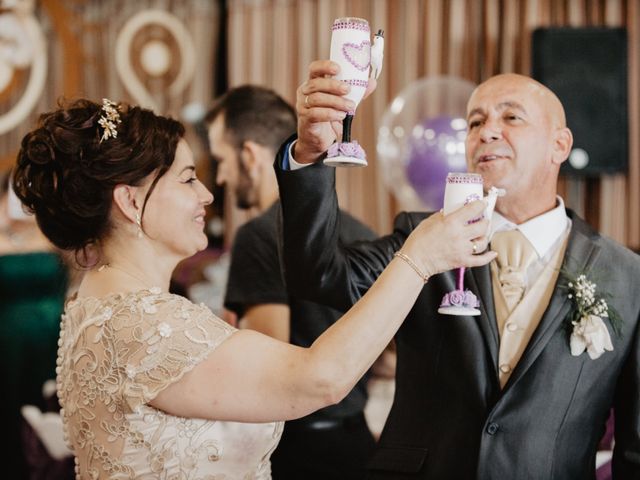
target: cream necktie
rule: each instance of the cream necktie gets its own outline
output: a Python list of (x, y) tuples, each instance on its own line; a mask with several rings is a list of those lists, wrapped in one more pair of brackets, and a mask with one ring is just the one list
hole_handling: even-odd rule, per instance
[(495, 233), (491, 241), (491, 249), (498, 253), (496, 260), (499, 271), (498, 277), (500, 285), (510, 314), (523, 297), (526, 287), (526, 271), (530, 264), (537, 258), (537, 254), (533, 246), (518, 229), (508, 231)]

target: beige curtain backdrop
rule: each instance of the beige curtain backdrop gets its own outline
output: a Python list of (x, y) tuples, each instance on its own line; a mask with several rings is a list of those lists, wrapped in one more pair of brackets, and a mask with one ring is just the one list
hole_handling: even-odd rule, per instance
[(433, 75), (453, 75), (478, 83), (492, 75), (504, 72), (530, 73), (531, 32), (537, 27), (554, 26), (623, 26), (627, 28), (629, 49), (629, 169), (627, 175), (610, 175), (590, 180), (561, 178), (560, 191), (567, 203), (603, 233), (633, 248), (640, 247), (640, 1), (631, 0), (229, 0), (228, 50), (230, 87), (253, 82), (271, 87), (293, 103), (297, 86), (306, 78), (307, 66), (313, 59), (328, 58), (331, 27), (334, 17), (355, 16), (367, 18), (373, 30), (385, 29), (385, 63), (376, 92), (359, 107), (352, 135), (362, 143), (368, 154), (370, 166), (363, 169), (340, 169), (338, 173), (338, 190), (341, 205), (383, 234), (390, 231), (392, 219), (399, 208), (385, 186), (376, 159), (376, 137), (379, 120), (390, 102), (403, 88), (416, 79)]

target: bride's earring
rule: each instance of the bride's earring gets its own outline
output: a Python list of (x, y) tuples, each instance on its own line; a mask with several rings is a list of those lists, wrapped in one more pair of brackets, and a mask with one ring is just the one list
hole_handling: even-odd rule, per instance
[(136, 213), (137, 234), (137, 238), (140, 239), (142, 238), (143, 234), (143, 232), (141, 224), (141, 217), (139, 212)]

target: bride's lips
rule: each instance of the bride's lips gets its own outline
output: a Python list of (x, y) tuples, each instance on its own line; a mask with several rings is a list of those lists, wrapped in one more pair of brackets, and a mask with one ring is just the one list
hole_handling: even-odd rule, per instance
[(205, 214), (207, 214), (203, 211), (202, 210), (195, 218), (196, 223), (203, 225), (205, 224)]

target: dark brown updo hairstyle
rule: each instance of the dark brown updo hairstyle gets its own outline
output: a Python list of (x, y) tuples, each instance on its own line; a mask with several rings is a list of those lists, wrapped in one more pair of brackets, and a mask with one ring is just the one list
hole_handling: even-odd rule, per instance
[(96, 245), (110, 233), (110, 214), (114, 187), (120, 184), (138, 186), (147, 176), (156, 173), (142, 208), (143, 215), (146, 203), (157, 182), (173, 163), (178, 142), (184, 136), (184, 126), (176, 120), (158, 115), (147, 109), (121, 104), (117, 106), (121, 122), (115, 125), (118, 136), (101, 139), (105, 130), (98, 122), (106, 114), (102, 105), (82, 98), (65, 105), (61, 103), (58, 109), (40, 116), (37, 127), (23, 138), (12, 180), (15, 192), (25, 206), (33, 213), (42, 232), (54, 245), (62, 249), (86, 253), (86, 246)]

